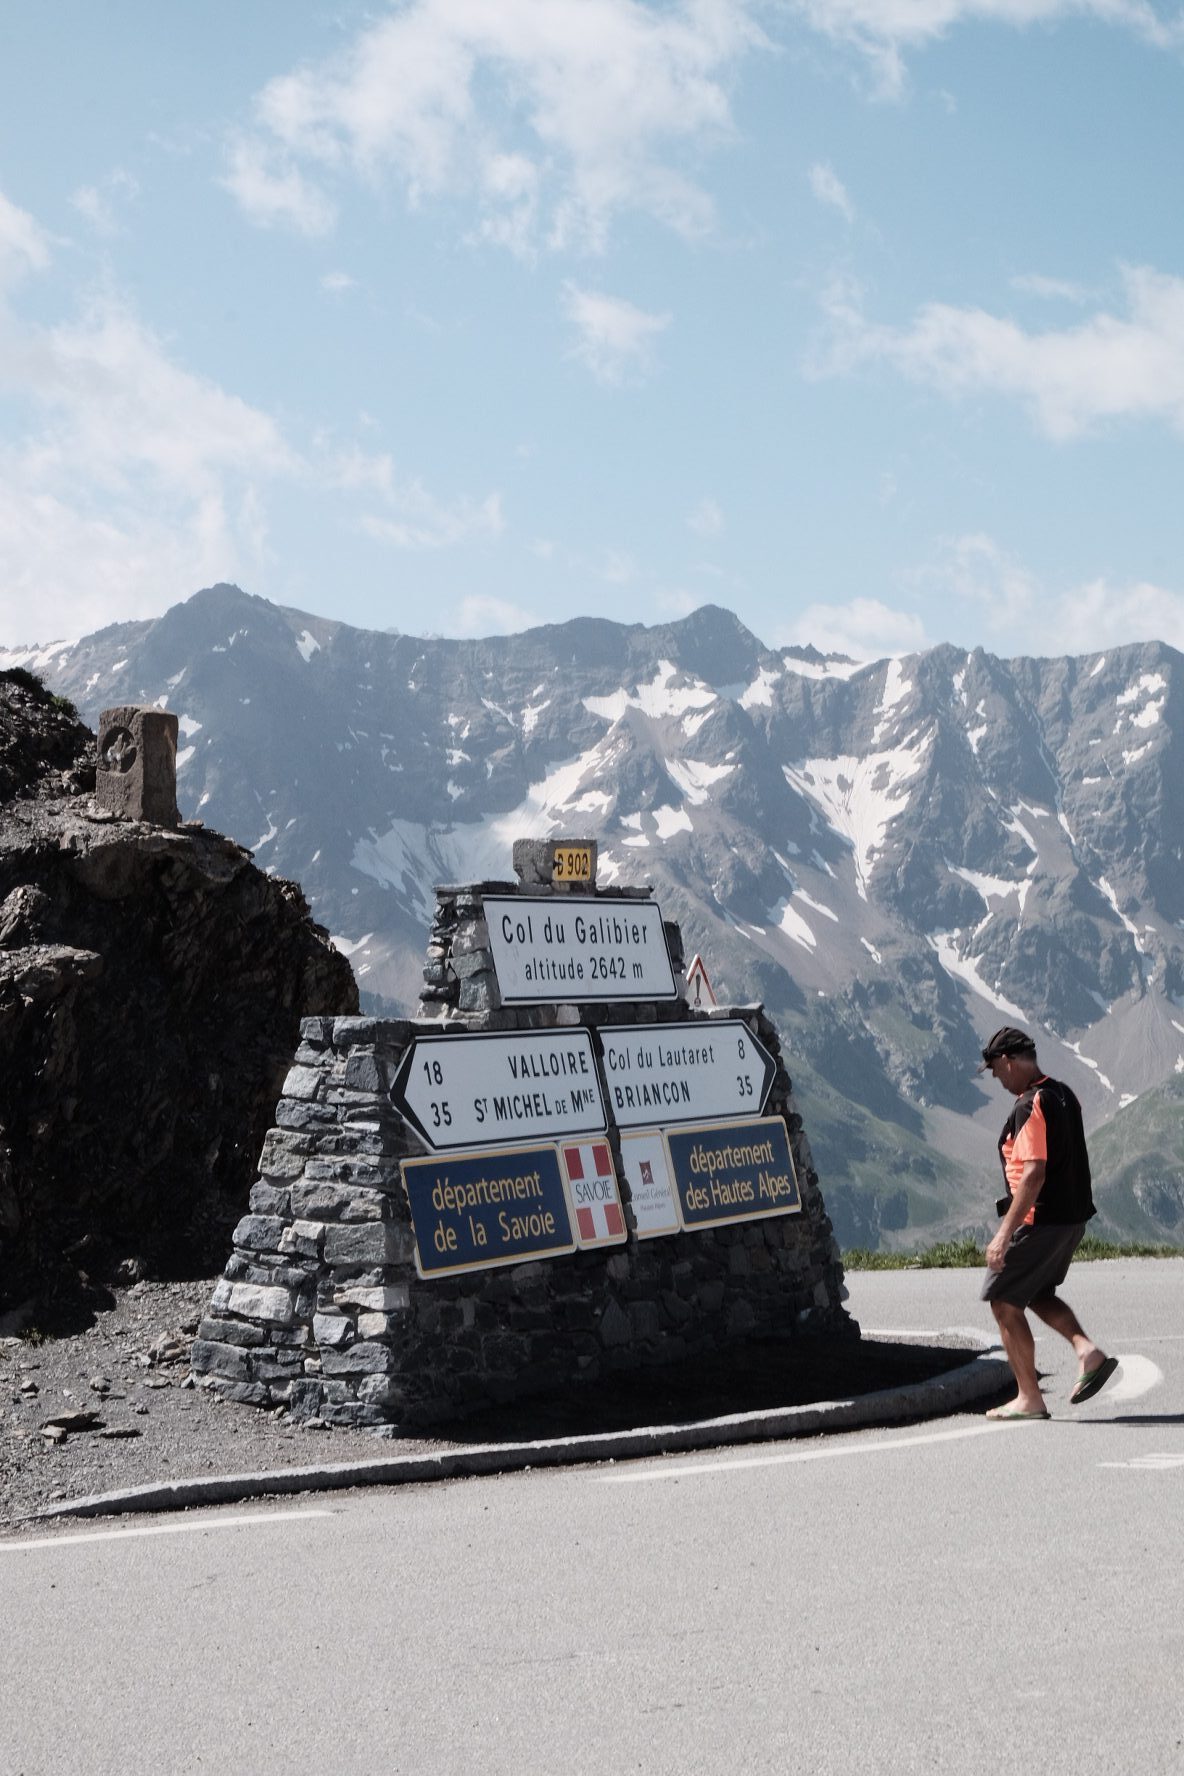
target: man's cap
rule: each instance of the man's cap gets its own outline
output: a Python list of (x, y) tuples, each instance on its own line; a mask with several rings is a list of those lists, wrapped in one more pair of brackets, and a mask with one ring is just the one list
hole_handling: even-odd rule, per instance
[(1006, 1056), (1030, 1056), (1036, 1054), (1036, 1044), (1030, 1035), (1016, 1027), (1004, 1026), (992, 1034), (982, 1050), (982, 1060), (976, 1072), (981, 1073), (987, 1070), (993, 1061)]

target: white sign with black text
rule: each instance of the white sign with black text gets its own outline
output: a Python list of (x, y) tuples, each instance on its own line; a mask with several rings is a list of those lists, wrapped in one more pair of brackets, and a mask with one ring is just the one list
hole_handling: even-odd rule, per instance
[(513, 1144), (603, 1131), (606, 1126), (605, 1109), (589, 1031), (579, 1028), (518, 1032), (417, 1036), (408, 1050), (390, 1094), (397, 1109), (434, 1151), (457, 1150), (498, 1143)]
[(763, 1111), (775, 1072), (774, 1060), (741, 1019), (703, 1019), (690, 1022), (603, 1027), (599, 1033), (603, 1047), (604, 1071), (614, 1121), (622, 1128), (684, 1123), (733, 1117), (755, 1117)]
[(677, 992), (659, 906), (651, 901), (565, 895), (545, 898), (484, 896), (483, 905), (502, 1002), (509, 1004), (675, 999)]

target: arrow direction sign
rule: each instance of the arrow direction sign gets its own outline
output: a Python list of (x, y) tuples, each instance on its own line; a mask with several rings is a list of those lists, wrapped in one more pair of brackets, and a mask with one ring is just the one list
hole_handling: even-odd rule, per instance
[(601, 1028), (604, 1072), (613, 1117), (619, 1128), (646, 1127), (761, 1115), (775, 1074), (775, 1061), (741, 1019), (707, 1019), (691, 1022)]
[(557, 1029), (544, 1031), (445, 1035), (414, 1038), (390, 1092), (394, 1106), (433, 1151), (447, 1151), (603, 1132), (606, 1126), (605, 1108), (589, 1032), (585, 1029)]

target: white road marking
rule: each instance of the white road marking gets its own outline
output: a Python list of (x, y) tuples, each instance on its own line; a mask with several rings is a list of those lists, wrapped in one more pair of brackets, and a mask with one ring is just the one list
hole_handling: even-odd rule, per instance
[(22, 1552), (32, 1549), (68, 1547), (86, 1543), (242, 1527), (259, 1524), (272, 1524), (333, 1516), (330, 1510), (304, 1509), (222, 1517), (213, 1517), (120, 1529), (89, 1532), (77, 1535), (55, 1535), (20, 1541), (0, 1541), (0, 1554)]
[(888, 1452), (930, 1444), (996, 1433), (998, 1428), (993, 1422), (912, 1437), (831, 1446), (819, 1449), (795, 1450), (761, 1456), (690, 1463), (669, 1464), (611, 1472), (594, 1472), (588, 1476), (593, 1482), (613, 1484), (630, 1484), (698, 1477), (706, 1474), (822, 1460), (838, 1457)]
[(1164, 1380), (1163, 1372), (1153, 1361), (1138, 1355), (1118, 1355), (1120, 1367), (1117, 1378), (1096, 1397), (1112, 1403), (1134, 1400), (1149, 1392)]
[(1178, 1467), (1184, 1467), (1184, 1452), (1172, 1452), (1170, 1453), (1151, 1453), (1123, 1462), (1102, 1462), (1097, 1465), (1104, 1468), (1118, 1468), (1163, 1471)]

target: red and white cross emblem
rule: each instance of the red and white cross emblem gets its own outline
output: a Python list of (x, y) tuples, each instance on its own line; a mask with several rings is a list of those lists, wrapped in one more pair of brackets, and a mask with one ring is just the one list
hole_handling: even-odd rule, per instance
[(623, 1243), (628, 1236), (610, 1149), (606, 1140), (577, 1143), (561, 1143), (560, 1148), (575, 1213), (577, 1243), (581, 1247)]

